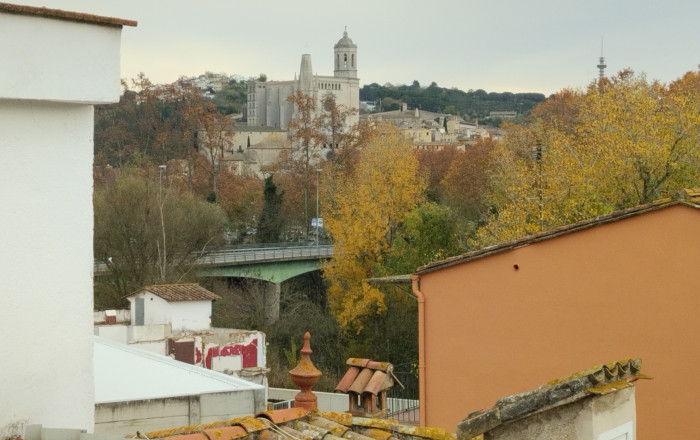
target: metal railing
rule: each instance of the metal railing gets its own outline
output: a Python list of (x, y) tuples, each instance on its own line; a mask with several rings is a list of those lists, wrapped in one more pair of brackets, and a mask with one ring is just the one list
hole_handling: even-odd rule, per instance
[[(247, 246), (243, 247), (235, 246), (217, 250), (213, 250), (197, 259), (195, 266), (214, 266), (232, 264), (244, 264), (254, 262), (277, 261), (284, 260), (323, 259), (332, 257), (334, 250), (333, 245), (319, 245), (291, 246), (287, 244), (271, 244), (260, 244), (255, 247), (251, 247)], [(108, 271), (108, 267), (104, 262), (96, 260), (94, 263), (94, 273), (103, 273)]]
[(295, 400), (293, 398), (292, 400), (288, 400), (276, 402), (273, 402), (272, 407), (273, 410), (286, 409), (292, 408), (294, 405)]
[(321, 245), (317, 246), (275, 247), (253, 248), (242, 248), (225, 249), (212, 252), (198, 259), (197, 265), (220, 265), (240, 263), (271, 261), (303, 259), (330, 258), (333, 254), (334, 249), (332, 245)]
[(419, 397), (418, 376), (416, 372), (412, 371), (394, 371), (393, 373), (405, 387), (403, 388), (396, 385), (389, 390), (387, 396), (388, 418), (397, 420), (401, 423), (406, 424), (414, 424), (416, 425), (420, 423), (419, 410)]

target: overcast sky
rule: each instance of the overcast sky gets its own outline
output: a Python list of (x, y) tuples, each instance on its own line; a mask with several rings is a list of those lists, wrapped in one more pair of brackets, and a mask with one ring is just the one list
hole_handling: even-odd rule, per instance
[(314, 72), (332, 76), (333, 45), (341, 38), (344, 26), (358, 47), (358, 74), (362, 85), (373, 83), (409, 84), (416, 79), (425, 87), (434, 81), (440, 86), (485, 90), (489, 92), (541, 92), (548, 95), (566, 87), (582, 88), (596, 77), (602, 36), (608, 75), (627, 68), (646, 73), (648, 78), (669, 82), (700, 65), (700, 0), (445, 0), (437, 1), (387, 0), (325, 1), (301, 0), (9, 0), (9, 2), (111, 16), (139, 21), (136, 28), (125, 27), (122, 34), (122, 77), (131, 78), (142, 71), (154, 82), (172, 82), (182, 75), (195, 76), (208, 71), (254, 76), (264, 72), (270, 80), (290, 80), (298, 72), (302, 53), (311, 53)]

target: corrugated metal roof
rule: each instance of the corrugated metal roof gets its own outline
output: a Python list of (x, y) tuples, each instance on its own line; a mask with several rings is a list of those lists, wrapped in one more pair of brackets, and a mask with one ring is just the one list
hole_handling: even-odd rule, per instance
[(95, 336), (94, 345), (95, 403), (122, 402), (233, 391), (255, 390), (264, 389), (263, 386), (235, 377), (178, 361), (171, 358), (153, 353)]

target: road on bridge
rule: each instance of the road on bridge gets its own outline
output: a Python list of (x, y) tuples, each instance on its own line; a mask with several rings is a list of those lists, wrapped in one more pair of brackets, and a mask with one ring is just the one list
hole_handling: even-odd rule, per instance
[[(332, 257), (334, 250), (333, 245), (281, 246), (268, 246), (262, 247), (233, 247), (212, 251), (197, 259), (195, 266), (200, 267), (243, 265), (253, 263), (280, 261), (286, 261), (317, 259), (324, 259)], [(95, 261), (94, 268), (94, 274), (103, 274), (108, 271), (107, 265), (100, 261)]]
[(215, 266), (245, 264), (257, 262), (292, 260), (323, 259), (329, 258), (333, 255), (334, 249), (332, 245), (320, 245), (318, 246), (273, 247), (255, 248), (232, 248), (215, 251), (208, 254), (198, 259), (197, 266)]

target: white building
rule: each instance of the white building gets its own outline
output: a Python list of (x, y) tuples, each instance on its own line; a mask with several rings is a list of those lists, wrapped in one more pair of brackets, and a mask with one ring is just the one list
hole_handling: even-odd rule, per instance
[[(217, 328), (211, 328), (212, 302), (221, 297), (195, 283), (145, 286), (127, 297), (130, 303), (130, 313), (105, 312), (103, 321), (94, 327), (94, 334), (109, 340), (160, 355), (170, 356), (179, 361), (204, 368), (237, 376), (262, 385), (266, 385), (266, 339), (264, 333), (257, 331)], [(112, 313), (115, 317), (114, 321), (108, 324), (106, 317)], [(127, 315), (131, 326), (124, 322)], [(121, 316), (121, 323), (117, 323), (117, 315)]]
[(135, 26), (137, 22), (50, 9), (0, 3), (0, 152), (0, 202), (2, 209), (0, 236), (0, 332), (3, 336), (3, 363), (0, 375), (0, 439), (24, 435), (24, 427), (30, 424), (41, 424), (52, 427), (94, 430), (93, 335), (93, 245), (92, 169), (93, 155), (93, 105), (117, 102), (120, 94), (120, 39), (122, 26)]
[(150, 431), (187, 425), (204, 424), (255, 414), (266, 409), (266, 387), (238, 378), (174, 360), (168, 357), (151, 353), (126, 345), (95, 337), (95, 432), (107, 432), (117, 434), (132, 434), (137, 431)]
[[(359, 110), (359, 79), (357, 75), (358, 62), (357, 55), (357, 47), (344, 31), (343, 37), (334, 45), (334, 76), (321, 76), (312, 72), (311, 55), (307, 54), (302, 55), (299, 77), (289, 81), (249, 81), (248, 86), (248, 92), (246, 112), (247, 123), (251, 126), (263, 126), (280, 129), (285, 129), (295, 114), (294, 106), (286, 98), (299, 90), (315, 98), (319, 111), (321, 106), (321, 100), (328, 94), (334, 95), (337, 104), (349, 109)], [(349, 127), (359, 121), (359, 112), (346, 119), (346, 126)]]
[(212, 301), (220, 299), (219, 296), (195, 283), (188, 283), (184, 284), (171, 284), (146, 286), (128, 296), (131, 312), (131, 324), (134, 326), (170, 324), (173, 333), (180, 333), (187, 330), (192, 331), (209, 329), (211, 325)]

